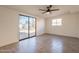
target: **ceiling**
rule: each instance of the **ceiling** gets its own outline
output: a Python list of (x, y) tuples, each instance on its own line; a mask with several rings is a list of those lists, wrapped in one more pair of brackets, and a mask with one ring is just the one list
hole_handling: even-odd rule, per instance
[(19, 11), (24, 12), (28, 14), (30, 14), (36, 16), (45, 18), (49, 17), (53, 17), (59, 15), (66, 13), (72, 13), (79, 12), (79, 6), (77, 5), (53, 5), (54, 8), (59, 8), (61, 10), (57, 11), (52, 11), (52, 13), (50, 14), (42, 14), (42, 11), (38, 10), (41, 9), (47, 9), (45, 8), (49, 5), (8, 5), (4, 6), (6, 7), (18, 10)]

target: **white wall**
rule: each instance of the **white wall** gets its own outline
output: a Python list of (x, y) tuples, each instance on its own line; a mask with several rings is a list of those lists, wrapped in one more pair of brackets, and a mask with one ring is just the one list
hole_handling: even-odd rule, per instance
[(78, 21), (78, 36), (77, 36), (79, 39), (79, 18)]
[(37, 29), (36, 27), (37, 31), (36, 29), (37, 35), (40, 35), (45, 33), (45, 19), (39, 18), (35, 19), (37, 20)]
[[(78, 36), (77, 36), (79, 38), (79, 23), (78, 23)], [(79, 22), (79, 21), (78, 21)]]
[[(18, 11), (7, 8), (3, 7), (0, 7), (0, 47), (3, 46), (16, 42), (20, 41), (19, 40), (19, 27), (18, 29), (19, 25), (19, 14), (23, 13), (22, 12), (18, 12)], [(40, 18), (37, 18), (37, 28), (36, 32), (37, 30), (37, 35), (43, 34), (44, 32), (44, 19)], [(26, 13), (26, 15), (27, 15), (27, 14)]]
[[(78, 29), (79, 27), (77, 22), (79, 21), (79, 17), (78, 19), (79, 15), (77, 14), (67, 14), (59, 16), (52, 18), (46, 19), (46, 23), (45, 30), (46, 28), (45, 32), (47, 33), (61, 35), (74, 37), (78, 37), (79, 36), (78, 33), (79, 33)], [(52, 19), (59, 19), (57, 18), (62, 18), (63, 22), (63, 25), (61, 26), (52, 26)]]
[(14, 11), (6, 8), (0, 7), (0, 47), (8, 44), (13, 43), (18, 41), (18, 26), (17, 28), (18, 24), (18, 17), (17, 12)]
[(79, 14), (76, 15), (77, 23), (77, 35), (78, 33), (77, 37), (79, 38)]

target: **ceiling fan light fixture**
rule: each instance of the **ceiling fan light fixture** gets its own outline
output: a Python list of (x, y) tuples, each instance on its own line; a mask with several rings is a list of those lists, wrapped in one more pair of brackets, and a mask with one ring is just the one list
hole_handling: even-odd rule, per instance
[(49, 12), (44, 13), (47, 14), (47, 15), (51, 13)]

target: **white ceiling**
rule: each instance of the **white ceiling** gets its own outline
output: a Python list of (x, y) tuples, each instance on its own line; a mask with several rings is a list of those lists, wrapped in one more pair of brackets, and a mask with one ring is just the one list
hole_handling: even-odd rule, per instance
[(35, 16), (47, 18), (47, 17), (51, 17), (59, 15), (70, 12), (71, 13), (79, 12), (79, 6), (77, 5), (55, 5), (54, 8), (59, 8), (61, 10), (57, 11), (52, 11), (52, 14), (42, 14), (42, 11), (38, 10), (41, 9), (45, 9), (47, 5), (6, 5), (5, 7), (16, 9), (16, 10), (24, 12), (28, 14), (34, 15)]

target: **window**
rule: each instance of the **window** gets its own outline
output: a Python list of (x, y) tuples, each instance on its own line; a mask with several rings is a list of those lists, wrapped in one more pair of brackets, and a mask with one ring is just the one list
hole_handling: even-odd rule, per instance
[(52, 22), (52, 26), (61, 26), (62, 24), (62, 19), (53, 19)]

